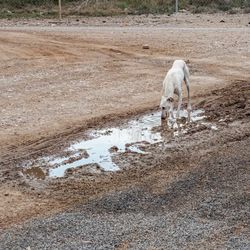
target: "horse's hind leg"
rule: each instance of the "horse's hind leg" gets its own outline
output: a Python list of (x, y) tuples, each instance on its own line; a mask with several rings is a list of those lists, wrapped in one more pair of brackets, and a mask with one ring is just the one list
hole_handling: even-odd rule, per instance
[(188, 103), (187, 107), (188, 115), (188, 120), (190, 123), (191, 119), (191, 113), (192, 109), (191, 104), (190, 89), (190, 86), (188, 77), (186, 76), (184, 80), (186, 85), (188, 96)]

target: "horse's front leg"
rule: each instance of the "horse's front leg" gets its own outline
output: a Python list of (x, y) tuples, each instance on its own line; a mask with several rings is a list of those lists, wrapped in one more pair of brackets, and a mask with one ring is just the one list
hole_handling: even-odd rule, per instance
[(164, 108), (162, 108), (161, 119), (166, 119), (167, 115), (166, 113), (166, 109)]
[(171, 117), (174, 121), (174, 117), (173, 106), (173, 102), (171, 102), (169, 112), (169, 117)]
[(182, 103), (182, 94), (181, 91), (178, 95), (178, 105), (176, 117), (179, 118), (180, 114), (180, 111)]

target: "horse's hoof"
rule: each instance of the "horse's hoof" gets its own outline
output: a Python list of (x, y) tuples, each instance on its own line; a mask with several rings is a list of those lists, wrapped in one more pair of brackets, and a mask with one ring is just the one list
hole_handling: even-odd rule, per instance
[(164, 112), (162, 112), (161, 115), (161, 119), (164, 120), (167, 118), (167, 114)]
[(186, 123), (187, 122), (187, 118), (185, 117), (180, 117), (176, 119), (178, 121), (176, 122), (182, 123)]

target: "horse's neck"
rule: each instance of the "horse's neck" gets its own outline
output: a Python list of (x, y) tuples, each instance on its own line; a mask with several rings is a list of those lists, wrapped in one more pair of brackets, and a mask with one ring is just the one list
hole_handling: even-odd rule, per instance
[(171, 97), (175, 96), (174, 95), (174, 88), (173, 84), (167, 84), (167, 85), (164, 92), (164, 96), (168, 98)]

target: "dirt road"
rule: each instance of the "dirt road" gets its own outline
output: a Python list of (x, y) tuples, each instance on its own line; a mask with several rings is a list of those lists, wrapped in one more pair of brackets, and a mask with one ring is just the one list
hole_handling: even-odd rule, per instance
[[(168, 23), (161, 21), (150, 26), (146, 17), (139, 17), (133, 21), (116, 23), (111, 21), (90, 26), (85, 23), (76, 25), (47, 26), (42, 24), (35, 26), (30, 23), (23, 25), (12, 24), (6, 21), (0, 31), (0, 54), (2, 59), (0, 63), (0, 118), (0, 170), (1, 188), (0, 214), (1, 227), (5, 228), (28, 219), (51, 214), (61, 211), (73, 204), (82, 203), (104, 197), (112, 192), (143, 187), (146, 191), (141, 193), (141, 200), (152, 185), (152, 193), (167, 189), (169, 193), (181, 192), (179, 185), (183, 181), (184, 195), (189, 191), (188, 202), (199, 197), (197, 203), (203, 204), (199, 199), (206, 193), (209, 200), (213, 196), (208, 186), (196, 197), (191, 188), (190, 178), (194, 175), (209, 182), (218, 174), (222, 179), (230, 163), (236, 169), (243, 168), (245, 174), (232, 182), (233, 186), (241, 185), (249, 190), (246, 177), (249, 158), (246, 150), (249, 145), (249, 101), (250, 31), (246, 21), (248, 16), (215, 16), (188, 17), (183, 15), (178, 20), (170, 19)], [(148, 148), (154, 157), (144, 161), (138, 156), (119, 155), (116, 161), (123, 162), (128, 170), (113, 174), (104, 173), (99, 176), (80, 175), (51, 181), (28, 180), (21, 174), (19, 165), (26, 160), (34, 160), (38, 157), (57, 153), (72, 141), (82, 136), (86, 128), (107, 126), (121, 123), (128, 117), (157, 108), (159, 101), (162, 80), (168, 68), (176, 57), (188, 61), (191, 74), (191, 88), (194, 108), (204, 108), (210, 120), (216, 123), (223, 119), (224, 124), (220, 125), (219, 132), (215, 134), (209, 130), (211, 138), (207, 141), (208, 128), (191, 128), (190, 133), (174, 144), (170, 155), (163, 154), (164, 149)], [(173, 207), (176, 202), (182, 207), (181, 193), (171, 198)], [(152, 197), (146, 201), (146, 207), (153, 205), (157, 197)], [(171, 172), (164, 162), (176, 162)], [(209, 174), (207, 162), (211, 162), (215, 174)], [(218, 165), (217, 158), (224, 162), (220, 172)], [(197, 155), (188, 156), (188, 152), (196, 149)], [(244, 192), (243, 196), (243, 212), (247, 199)], [(243, 217), (242, 224), (235, 225), (244, 227), (247, 217)], [(187, 156), (184, 161), (179, 158), (179, 154)], [(149, 45), (148, 51), (141, 48), (145, 44)], [(172, 133), (165, 132), (166, 139)], [(238, 152), (239, 156), (234, 156), (233, 152)], [(186, 144), (193, 140), (192, 146)], [(240, 204), (236, 201), (235, 208)], [(177, 147), (180, 151), (175, 153)], [(165, 207), (166, 211), (171, 208)]]

